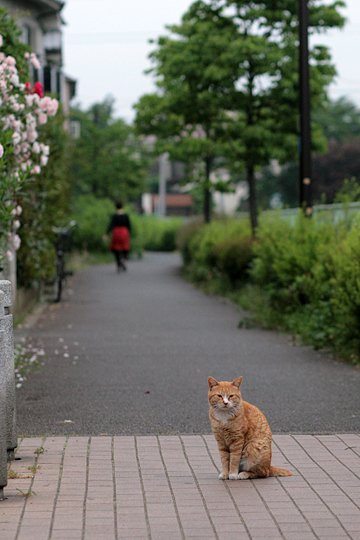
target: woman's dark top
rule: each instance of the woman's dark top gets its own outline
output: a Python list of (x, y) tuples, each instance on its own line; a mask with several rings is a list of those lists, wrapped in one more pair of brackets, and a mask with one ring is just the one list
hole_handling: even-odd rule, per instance
[(112, 231), (114, 227), (126, 227), (131, 233), (131, 225), (130, 220), (127, 214), (123, 213), (125, 214), (114, 214), (111, 218), (107, 231), (108, 233)]

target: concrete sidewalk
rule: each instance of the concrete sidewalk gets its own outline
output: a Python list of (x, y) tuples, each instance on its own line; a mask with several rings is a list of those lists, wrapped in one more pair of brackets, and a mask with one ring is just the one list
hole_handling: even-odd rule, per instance
[(163, 539), (169, 540), (185, 538), (224, 539), (283, 539), (294, 540), (360, 538), (360, 436), (355, 434), (340, 435), (275, 435), (273, 464), (290, 468), (295, 474), (289, 478), (273, 478), (250, 481), (221, 481), (217, 479), (219, 458), (215, 442), (211, 435), (157, 436), (119, 436), (26, 438), (21, 440), (17, 454), (22, 459), (11, 464), (9, 485), (6, 489), (7, 500), (0, 502), (0, 540), (62, 540)]

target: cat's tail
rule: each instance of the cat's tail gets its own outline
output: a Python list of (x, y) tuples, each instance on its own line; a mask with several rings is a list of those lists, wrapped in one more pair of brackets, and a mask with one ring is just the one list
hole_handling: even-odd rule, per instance
[(283, 477), (291, 476), (293, 475), (292, 472), (284, 468), (270, 466), (270, 472), (269, 476), (272, 477), (278, 476)]

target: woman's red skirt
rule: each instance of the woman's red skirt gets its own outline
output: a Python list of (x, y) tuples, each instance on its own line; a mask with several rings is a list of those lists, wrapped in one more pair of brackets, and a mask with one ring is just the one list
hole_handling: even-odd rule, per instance
[(130, 251), (130, 236), (129, 231), (127, 227), (120, 227), (114, 227), (112, 230), (112, 235), (111, 248), (110, 246), (111, 251)]

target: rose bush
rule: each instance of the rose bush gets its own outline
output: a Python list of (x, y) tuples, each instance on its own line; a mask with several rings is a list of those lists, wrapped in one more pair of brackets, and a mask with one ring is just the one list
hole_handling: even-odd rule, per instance
[[(15, 57), (6, 53), (6, 39), (0, 34), (0, 185), (0, 265), (4, 262), (4, 258), (10, 259), (14, 251), (19, 249), (21, 241), (18, 231), (20, 227), (22, 208), (20, 204), (21, 194), (27, 184), (31, 182), (35, 175), (39, 175), (48, 162), (50, 149), (46, 142), (41, 140), (39, 133), (39, 126), (46, 124), (49, 117), (56, 115), (58, 108), (58, 100), (43, 95), (41, 83), (36, 83), (32, 89), (29, 83), (22, 82)], [(24, 59), (37, 69), (41, 66), (35, 54), (25, 51)]]

